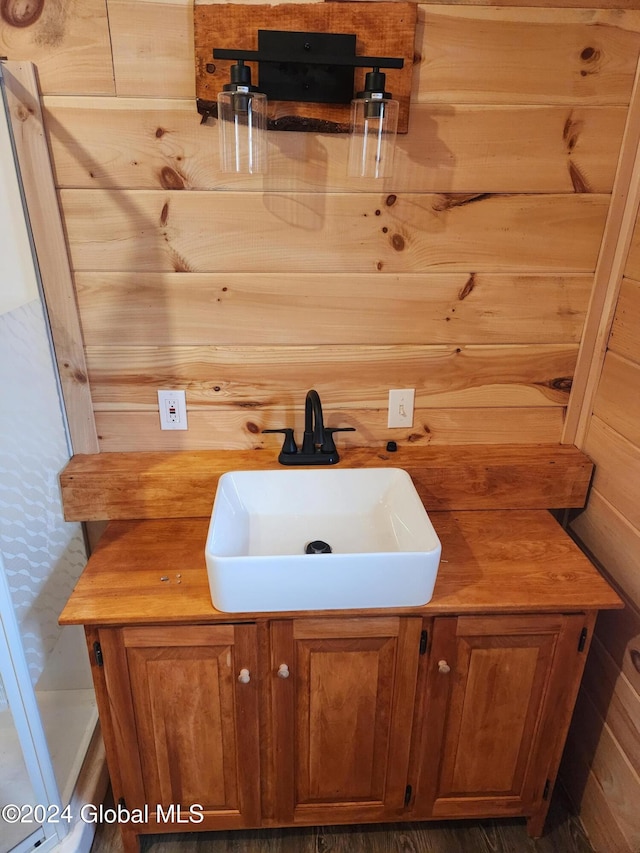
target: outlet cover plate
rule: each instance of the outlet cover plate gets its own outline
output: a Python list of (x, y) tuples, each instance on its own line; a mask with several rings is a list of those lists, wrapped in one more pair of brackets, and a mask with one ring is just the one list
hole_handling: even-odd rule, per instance
[(187, 430), (186, 394), (184, 390), (158, 390), (158, 399), (160, 419), (160, 428), (163, 430)]

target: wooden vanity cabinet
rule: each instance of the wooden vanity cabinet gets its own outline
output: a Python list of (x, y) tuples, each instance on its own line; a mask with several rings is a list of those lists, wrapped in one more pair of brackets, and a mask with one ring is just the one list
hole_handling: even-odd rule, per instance
[(414, 703), (423, 618), (391, 616), (387, 617), (326, 618), (273, 621), (270, 626), (270, 658), (269, 731), (273, 741), (273, 763), (267, 776), (271, 781), (264, 806), (265, 815), (276, 824), (324, 824), (334, 822), (372, 822), (397, 818), (404, 812)]
[(425, 659), (420, 672), (411, 776), (416, 782), (410, 812), (414, 819), (527, 815), (529, 834), (540, 836), (586, 657), (586, 640), (594, 619), (584, 614), (541, 614), (444, 617), (434, 619), (429, 657)]
[[(586, 656), (583, 631), (592, 627), (592, 614), (549, 614), (534, 615), (398, 616), (359, 616), (271, 619), (260, 623), (106, 628), (88, 630), (89, 644), (99, 642), (99, 664), (93, 648), (94, 672), (114, 792), (130, 810), (151, 807), (148, 824), (122, 828), (126, 851), (137, 850), (136, 833), (171, 831), (492, 816), (527, 816), (531, 835), (540, 835)], [(188, 809), (193, 803), (202, 806), (201, 820), (189, 823)]]
[[(105, 628), (98, 631), (99, 663), (94, 672), (115, 798), (122, 798), (128, 811), (149, 807), (150, 823), (160, 822), (156, 831), (196, 828), (238, 828), (260, 825), (260, 772), (257, 633), (255, 624)], [(195, 815), (188, 814), (193, 803), (203, 808)]]

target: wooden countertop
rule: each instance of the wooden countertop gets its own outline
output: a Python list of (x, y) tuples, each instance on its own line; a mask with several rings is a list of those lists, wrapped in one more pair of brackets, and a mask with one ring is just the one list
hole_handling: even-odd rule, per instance
[[(622, 608), (620, 598), (550, 514), (544, 510), (493, 510), (483, 511), (429, 512), (442, 543), (442, 559), (432, 601), (423, 607), (366, 611), (368, 615), (416, 614), (427, 615), (520, 612), (564, 612)], [(204, 553), (209, 518), (184, 518), (111, 522), (96, 549), (60, 617), (60, 624), (114, 625), (129, 624), (190, 623), (253, 621), (258, 614), (228, 614), (217, 611), (211, 602)], [(361, 614), (361, 610), (309, 612), (314, 616)], [(259, 618), (281, 618), (287, 614), (259, 614)]]

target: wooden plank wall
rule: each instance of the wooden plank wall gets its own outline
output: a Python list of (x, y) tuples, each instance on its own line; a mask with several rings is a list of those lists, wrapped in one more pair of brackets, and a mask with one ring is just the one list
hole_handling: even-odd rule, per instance
[[(262, 178), (234, 178), (218, 173), (215, 125), (200, 126), (194, 103), (193, 0), (71, 0), (60, 2), (5, 0), (0, 6), (0, 55), (36, 64), (43, 98), (44, 118), (68, 243), (100, 447), (107, 451), (275, 447), (277, 439), (260, 435), (260, 428), (300, 424), (304, 392), (313, 385), (321, 391), (329, 423), (358, 427), (340, 442), (376, 446), (390, 438), (421, 444), (559, 442), (611, 196), (640, 49), (640, 13), (634, 0), (486, 0), (419, 4), (410, 129), (399, 141), (394, 178), (380, 186), (345, 179), (347, 138), (317, 134), (270, 134), (270, 173)], [(640, 354), (637, 331), (640, 314), (640, 234), (635, 235), (585, 448), (598, 465), (589, 507), (573, 528), (610, 573), (630, 603), (626, 610), (601, 616), (566, 758), (564, 778), (572, 787), (593, 842), (601, 853), (627, 853), (640, 849), (640, 502)], [(156, 390), (186, 388), (190, 429), (186, 432), (159, 431)], [(416, 387), (417, 411), (413, 430), (386, 430), (386, 392), (393, 387)]]
[(573, 532), (606, 570), (628, 603), (624, 613), (600, 615), (572, 729), (566, 763), (571, 772), (566, 773), (576, 799), (582, 800), (582, 819), (598, 849), (634, 853), (640, 849), (640, 817), (637, 806), (640, 796), (640, 334), (640, 221), (636, 221), (602, 372), (583, 449), (597, 464), (587, 509), (572, 523)]
[[(640, 13), (629, 3), (607, 0), (592, 8), (420, 4), (409, 133), (399, 138), (395, 176), (381, 185), (345, 179), (347, 139), (340, 135), (270, 133), (270, 172), (265, 177), (237, 178), (218, 173), (215, 124), (201, 126), (194, 106), (193, 0), (77, 0), (65, 4), (23, 3), (2, 3), (0, 53), (38, 64), (46, 124), (72, 265), (101, 450), (277, 448), (278, 438), (260, 435), (261, 428), (301, 424), (304, 395), (310, 386), (319, 389), (330, 425), (354, 425), (358, 432), (341, 435), (341, 444), (378, 445), (390, 438), (421, 444), (559, 442), (610, 198), (640, 47)], [(160, 432), (156, 393), (159, 388), (186, 388), (189, 431)], [(389, 431), (385, 424), (388, 389), (416, 388), (414, 429)]]

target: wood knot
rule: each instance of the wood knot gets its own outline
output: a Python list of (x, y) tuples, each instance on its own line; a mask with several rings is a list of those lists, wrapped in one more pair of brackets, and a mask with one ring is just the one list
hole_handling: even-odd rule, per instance
[(582, 77), (597, 73), (598, 69), (596, 66), (599, 64), (601, 57), (601, 51), (595, 47), (588, 46), (582, 50), (580, 56), (581, 60), (589, 66), (588, 68), (583, 68), (580, 72)]
[(169, 209), (169, 202), (167, 201), (164, 205), (161, 212), (160, 217), (160, 222), (163, 226), (167, 224), (168, 219)]
[(391, 239), (391, 243), (395, 251), (403, 251), (405, 248), (405, 241), (401, 234), (394, 233)]
[(40, 17), (44, 8), (45, 0), (0, 0), (0, 16), (8, 25), (18, 28), (24, 28), (33, 25)]
[(181, 190), (185, 188), (184, 180), (177, 171), (168, 166), (166, 166), (161, 169), (159, 179), (160, 177), (160, 182), (163, 188), (169, 190)]
[(469, 278), (462, 289), (458, 292), (458, 299), (461, 301), (465, 299), (473, 290), (475, 286), (475, 273), (471, 273)]
[(33, 114), (33, 110), (31, 110), (24, 105), (23, 104), (19, 104), (16, 109), (16, 116), (20, 122), (26, 122)]
[(388, 195), (385, 201), (386, 206), (390, 207), (394, 205), (395, 204), (397, 200), (397, 196), (395, 194), (392, 194)]
[(586, 193), (590, 192), (589, 184), (577, 165), (571, 161), (569, 161), (568, 166), (569, 174), (575, 193)]
[(439, 195), (433, 203), (432, 207), (435, 212), (444, 212), (457, 207), (460, 207), (490, 198), (492, 194), (488, 193), (484, 193), (466, 194), (462, 193), (450, 194), (444, 193)]
[(246, 423), (246, 427), (249, 432), (253, 434), (257, 434), (261, 431), (260, 430), (259, 426), (253, 422), (249, 421)]
[(548, 383), (550, 388), (560, 391), (566, 392), (570, 392), (572, 387), (572, 377), (558, 377), (553, 379)]
[(563, 139), (566, 145), (568, 153), (571, 154), (579, 139), (580, 134), (583, 129), (584, 122), (575, 119), (572, 111), (571, 111), (565, 122), (563, 129)]
[(156, 130), (155, 134), (156, 138), (161, 138), (166, 132), (164, 128), (160, 127), (159, 126)]

